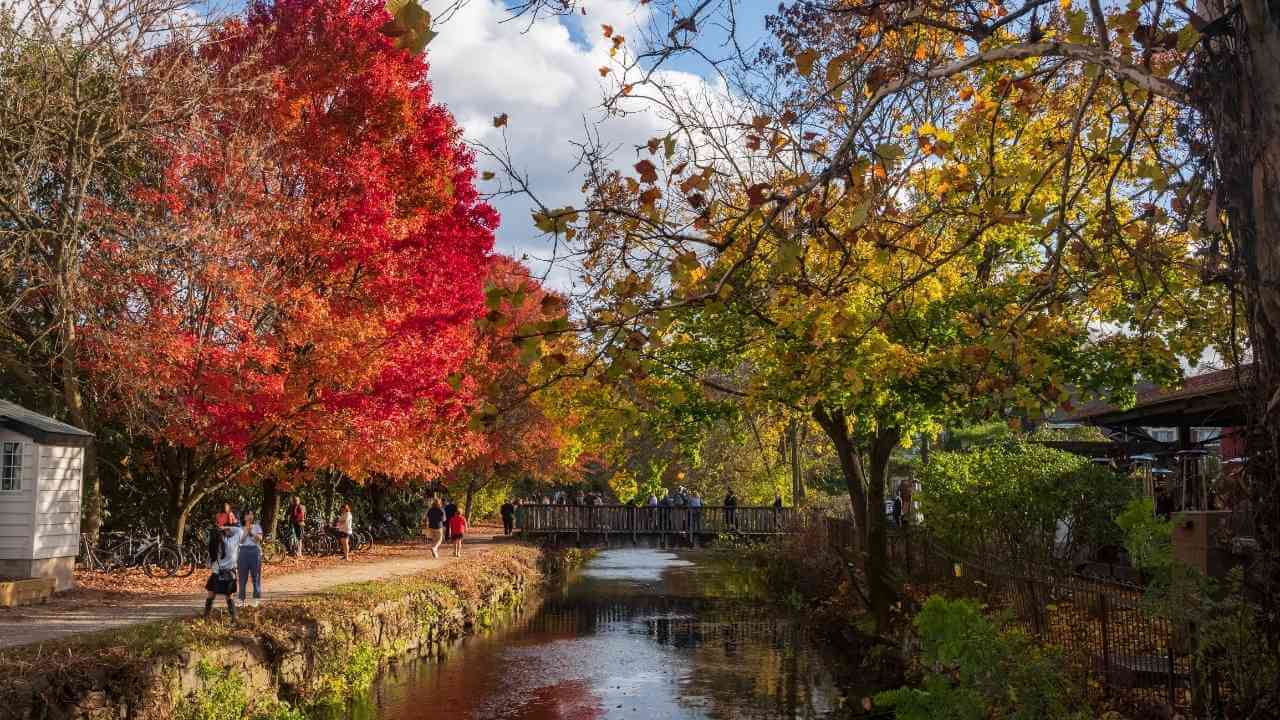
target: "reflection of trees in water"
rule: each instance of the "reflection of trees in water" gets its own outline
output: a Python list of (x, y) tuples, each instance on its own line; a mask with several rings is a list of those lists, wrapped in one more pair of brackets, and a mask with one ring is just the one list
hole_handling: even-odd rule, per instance
[(803, 628), (768, 610), (715, 600), (642, 596), (629, 598), (581, 596), (547, 601), (529, 621), (526, 632), (557, 637), (645, 633), (656, 643), (688, 654), (692, 671), (681, 682), (680, 703), (717, 718), (822, 718), (835, 710), (833, 682), (817, 649), (810, 643)]

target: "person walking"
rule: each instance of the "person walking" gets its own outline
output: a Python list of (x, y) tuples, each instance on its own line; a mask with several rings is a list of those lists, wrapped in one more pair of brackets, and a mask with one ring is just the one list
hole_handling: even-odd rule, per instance
[(237, 568), (241, 529), (235, 525), (217, 527), (209, 547), (209, 556), (211, 573), (205, 584), (208, 595), (205, 602), (204, 615), (205, 620), (210, 617), (215, 599), (219, 595), (225, 595), (231, 623), (236, 624), (237, 612), (234, 596), (237, 590)]
[(783, 507), (783, 502), (780, 493), (775, 493), (775, 499), (773, 503), (773, 510), (774, 528), (776, 532), (780, 528), (781, 520), (781, 515)]
[(503, 524), (504, 536), (510, 536), (514, 530), (515, 507), (511, 499), (507, 499), (501, 507), (500, 512)]
[(433, 498), (431, 506), (426, 513), (427, 533), (427, 538), (433, 558), (439, 558), (438, 551), (444, 537), (445, 515), (439, 498)]
[(460, 512), (456, 512), (448, 519), (448, 525), (454, 549), (454, 557), (461, 557), (463, 541), (467, 528), (467, 522), (465, 516)]
[(738, 499), (732, 487), (730, 487), (726, 496), (723, 502), (726, 527), (728, 529), (737, 530), (737, 521), (736, 512), (738, 503)]
[(444, 535), (447, 542), (452, 540), (451, 526), (449, 522), (459, 511), (458, 507), (451, 498), (447, 498), (443, 508), (445, 516), (445, 522)]
[(296, 557), (301, 557), (303, 552), (303, 537), (305, 528), (306, 510), (300, 499), (295, 495), (291, 500), (288, 516), (291, 535), (291, 552)]
[(245, 606), (248, 583), (252, 580), (253, 585), (252, 606), (256, 607), (261, 601), (261, 581), (262, 559), (261, 545), (263, 538), (263, 530), (257, 522), (253, 510), (245, 511), (240, 530), (240, 540), (238, 546), (237, 566), (239, 579), (239, 591), (238, 595), (241, 606)]
[(349, 504), (344, 503), (339, 512), (339, 516), (335, 527), (343, 554), (344, 561), (349, 561), (351, 536), (353, 535), (354, 526), (352, 513)]

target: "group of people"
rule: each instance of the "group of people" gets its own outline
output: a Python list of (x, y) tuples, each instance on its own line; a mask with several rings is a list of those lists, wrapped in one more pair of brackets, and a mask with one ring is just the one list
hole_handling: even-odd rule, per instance
[(208, 552), (211, 573), (205, 584), (208, 595), (205, 602), (204, 617), (210, 616), (217, 595), (224, 595), (232, 623), (236, 621), (237, 613), (236, 596), (242, 605), (246, 602), (246, 592), (249, 582), (253, 584), (252, 602), (255, 606), (261, 601), (261, 582), (263, 530), (252, 510), (247, 510), (238, 519), (230, 503), (224, 503), (221, 511), (215, 517), (213, 531), (209, 535)]
[(433, 558), (438, 558), (440, 545), (446, 541), (453, 543), (454, 557), (461, 557), (463, 541), (467, 531), (467, 519), (451, 498), (442, 502), (441, 497), (433, 497), (423, 520), (426, 538)]
[[(205, 585), (208, 594), (205, 604), (204, 616), (208, 617), (218, 596), (225, 596), (232, 623), (237, 619), (237, 598), (242, 607), (245, 603), (249, 583), (253, 584), (252, 605), (256, 606), (261, 600), (264, 531), (252, 510), (245, 510), (242, 517), (238, 518), (230, 502), (224, 502), (221, 511), (215, 515), (213, 527), (209, 535), (207, 549), (211, 573)], [(290, 499), (286, 511), (289, 530), (285, 540), (291, 554), (301, 558), (307, 510), (297, 496)], [(354, 522), (350, 505), (343, 503), (335, 522), (325, 530), (338, 538), (344, 561), (349, 561)]]

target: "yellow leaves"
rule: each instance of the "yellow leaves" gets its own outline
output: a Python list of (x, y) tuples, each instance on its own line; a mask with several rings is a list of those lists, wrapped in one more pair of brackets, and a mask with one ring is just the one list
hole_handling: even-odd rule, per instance
[(925, 62), (928, 58), (928, 49), (925, 43), (918, 43), (914, 53), (914, 59), (918, 62)]
[(811, 74), (814, 64), (818, 57), (818, 52), (813, 49), (806, 49), (797, 54), (794, 58), (798, 73), (803, 77), (807, 77)]
[(970, 86), (967, 85), (959, 90), (959, 98), (963, 101), (967, 101), (971, 99), (974, 95), (974, 89)]
[(1192, 25), (1188, 23), (1181, 28), (1177, 35), (1177, 47), (1180, 52), (1188, 52), (1193, 49), (1200, 39), (1200, 34)]
[(1060, 7), (1064, 13), (1070, 12), (1072, 5), (1072, 0), (1060, 0)]
[(836, 56), (829, 62), (826, 71), (826, 82), (829, 91), (834, 90), (841, 81), (844, 68), (849, 61), (855, 58), (855, 53), (851, 51)]
[(967, 54), (967, 49), (965, 43), (962, 39), (956, 39), (953, 43), (953, 51), (956, 57), (962, 57)]

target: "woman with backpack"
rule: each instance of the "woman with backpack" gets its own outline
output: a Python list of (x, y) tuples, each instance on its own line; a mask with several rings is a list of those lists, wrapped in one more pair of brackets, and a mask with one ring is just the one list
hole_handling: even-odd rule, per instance
[(234, 625), (237, 618), (237, 611), (234, 598), (237, 588), (238, 551), (242, 535), (240, 527), (229, 525), (214, 529), (208, 547), (211, 572), (205, 586), (208, 594), (205, 604), (204, 615), (206, 619), (210, 616), (215, 599), (219, 595), (225, 595), (231, 621)]
[(467, 522), (465, 517), (459, 509), (448, 520), (448, 525), (450, 537), (453, 543), (455, 557), (461, 557), (462, 542), (467, 529)]

